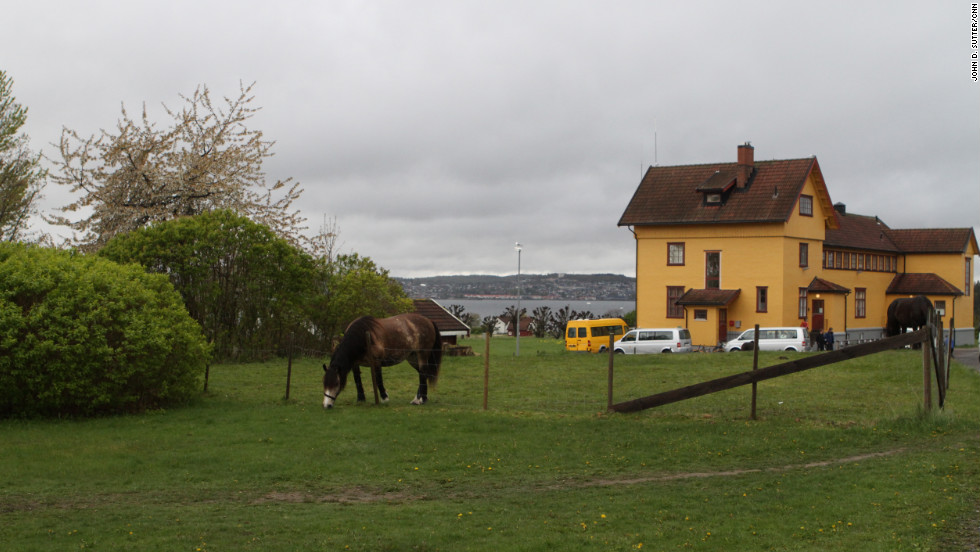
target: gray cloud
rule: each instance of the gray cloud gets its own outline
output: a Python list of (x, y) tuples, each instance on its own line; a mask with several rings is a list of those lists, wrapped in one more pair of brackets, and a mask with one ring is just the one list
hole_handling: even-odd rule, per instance
[[(215, 94), (235, 95), (239, 81), (256, 82), (256, 103), (263, 107), (252, 123), (278, 144), (266, 168), (269, 179), (296, 178), (306, 189), (300, 207), (314, 228), (326, 217), (336, 217), (344, 247), (371, 257), (398, 276), (444, 273), (512, 273), (516, 268), (515, 240), (525, 244), (522, 271), (634, 273), (634, 243), (628, 230), (615, 227), (646, 166), (735, 160), (735, 145), (751, 139), (758, 159), (818, 157), (833, 199), (848, 204), (849, 211), (879, 216), (894, 227), (977, 226), (980, 221), (978, 85), (970, 79), (969, 5), (823, 3), (818, 6), (786, 3), (543, 2), (173, 2), (160, 5), (127, 2), (73, 3), (42, 0), (8, 7), (7, 16), (21, 22), (0, 35), (4, 69), (15, 79), (15, 95), (30, 110), (28, 129), (33, 145), (51, 155), (62, 125), (88, 134), (115, 125), (121, 101), (133, 112), (145, 102), (153, 114), (204, 82)], [(47, 208), (66, 204), (64, 190), (47, 189)]]

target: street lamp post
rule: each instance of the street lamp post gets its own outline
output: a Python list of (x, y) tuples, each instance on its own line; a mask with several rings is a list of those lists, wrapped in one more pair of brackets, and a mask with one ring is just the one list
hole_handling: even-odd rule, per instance
[(517, 277), (518, 289), (517, 306), (515, 320), (515, 331), (516, 341), (515, 356), (519, 356), (520, 350), (520, 334), (521, 312), (521, 298), (522, 292), (520, 275), (521, 257), (522, 247), (520, 243), (516, 241), (515, 248), (518, 254), (518, 266)]

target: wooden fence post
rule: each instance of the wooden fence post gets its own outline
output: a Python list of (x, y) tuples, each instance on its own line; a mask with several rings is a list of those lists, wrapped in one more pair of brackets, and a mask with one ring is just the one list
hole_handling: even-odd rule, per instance
[(290, 335), (288, 345), (288, 349), (287, 356), (288, 354), (287, 373), (285, 395), (284, 400), (288, 401), (290, 397), (291, 379), (291, 374), (293, 358), (293, 337), (291, 333)]
[(612, 411), (613, 399), (613, 383), (614, 361), (614, 357), (615, 353), (614, 348), (614, 336), (613, 332), (610, 332), (609, 339), (609, 345), (608, 350), (609, 354), (608, 363), (607, 390), (607, 411)]
[[(376, 405), (380, 405), (380, 399), (378, 387), (377, 383), (378, 375), (377, 371), (380, 368), (377, 368), (372, 364), (370, 371), (372, 380), (372, 386)], [(366, 332), (366, 339), (367, 349), (370, 349), (371, 345), (371, 336), (370, 332)]]
[(946, 347), (945, 366), (945, 387), (948, 391), (949, 385), (949, 379), (950, 372), (949, 368), (953, 350), (955, 347), (955, 319), (951, 317), (950, 330), (950, 337)]
[[(759, 324), (755, 324), (754, 329), (753, 352), (753, 371), (758, 370), (759, 337), (760, 325)], [(753, 382), (752, 385), (751, 412), (751, 420), (757, 420), (757, 382)]]
[(936, 318), (935, 334), (932, 340), (934, 344), (933, 353), (933, 360), (935, 367), (939, 408), (943, 409), (944, 407), (947, 385), (948, 363), (945, 356), (945, 350), (944, 329), (941, 317), (937, 313)]
[(489, 375), (489, 362), (490, 348), (491, 332), (486, 332), (484, 354), (484, 379), (483, 402), (483, 409), (485, 412), (488, 408), (488, 397)]
[(931, 382), (933, 337), (930, 329), (927, 338), (921, 344), (923, 355), (923, 407), (926, 412), (932, 411)]

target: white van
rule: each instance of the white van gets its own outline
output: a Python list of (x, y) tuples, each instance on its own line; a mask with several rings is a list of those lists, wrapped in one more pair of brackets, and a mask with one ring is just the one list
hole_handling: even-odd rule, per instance
[(689, 330), (682, 328), (655, 329), (651, 328), (640, 328), (628, 332), (620, 339), (614, 343), (614, 351), (618, 354), (677, 353), (691, 352), (692, 348), (691, 336)]
[[(759, 349), (765, 351), (807, 351), (809, 343), (809, 336), (806, 328), (800, 327), (778, 327), (774, 328), (759, 328)], [(735, 339), (727, 342), (724, 346), (724, 350), (730, 352), (745, 350), (751, 350), (756, 332), (752, 329), (745, 331)]]

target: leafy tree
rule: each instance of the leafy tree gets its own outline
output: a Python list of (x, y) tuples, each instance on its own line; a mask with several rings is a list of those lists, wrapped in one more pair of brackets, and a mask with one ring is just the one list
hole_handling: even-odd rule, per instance
[(251, 92), (253, 85), (240, 87), (238, 98), (225, 98), (223, 105), (214, 103), (206, 86), (199, 86), (190, 97), (181, 96), (185, 105), (180, 109), (163, 108), (173, 121), (171, 127), (159, 128), (151, 121), (144, 106), (141, 119), (131, 118), (124, 107), (114, 132), (102, 130), (99, 135), (83, 138), (74, 130), (64, 129), (59, 145), (60, 158), (54, 161), (58, 170), (52, 177), (55, 182), (66, 186), (81, 196), (61, 210), (67, 213), (87, 213), (74, 222), (63, 216), (52, 217), (52, 222), (70, 227), (81, 235), (75, 238), (80, 247), (97, 250), (115, 236), (158, 222), (220, 209), (231, 209), (275, 230), (277, 234), (298, 243), (303, 220), (291, 206), (303, 191), (288, 179), (268, 186), (262, 168), (263, 161), (272, 155), (273, 142), (264, 140), (261, 132), (248, 129), (245, 125), (256, 113)]
[(637, 324), (637, 313), (635, 309), (628, 312), (621, 318), (626, 322), (628, 328), (635, 328)]
[(452, 304), (445, 308), (447, 311), (455, 317), (461, 320), (465, 317), (465, 307), (461, 305), (457, 304)]
[(576, 311), (572, 310), (570, 315), (570, 319), (575, 320), (590, 320), (596, 318), (595, 314), (588, 310), (582, 311)]
[(548, 332), (552, 317), (552, 313), (550, 307), (544, 306), (539, 306), (532, 311), (532, 315), (533, 333), (535, 337), (540, 338), (544, 337)]
[(201, 326), (219, 358), (252, 358), (270, 356), (284, 351), (291, 333), (301, 327), (307, 318), (307, 304), (316, 291), (314, 284), (316, 275), (313, 260), (310, 256), (276, 235), (267, 227), (227, 210), (219, 210), (193, 217), (182, 217), (115, 237), (100, 251), (100, 255), (119, 262), (138, 262), (150, 271), (167, 274), (183, 298), (190, 314)]
[(465, 312), (460, 319), (464, 324), (473, 330), (478, 330), (481, 324), (481, 320), (478, 314), (473, 313), (469, 312)]
[(479, 333), (481, 329), (480, 326), (480, 319), (477, 314), (466, 312), (465, 307), (458, 304), (453, 304), (446, 307), (447, 311), (458, 319), (471, 329), (471, 333)]
[(0, 69), (0, 241), (17, 241), (24, 237), (29, 217), (36, 213), (36, 203), (39, 199), (43, 181), (46, 173), (40, 166), (40, 154), (35, 155), (29, 150), (27, 137), (19, 132), (22, 126), (26, 123), (27, 109), (17, 103), (12, 93), (13, 81)]
[(335, 338), (340, 335), (353, 320), (365, 315), (384, 317), (411, 311), (414, 305), (398, 282), (390, 277), (387, 270), (377, 266), (370, 258), (351, 253), (338, 255), (333, 260), (323, 257), (317, 259), (317, 273), (315, 285), (320, 291), (310, 300), (310, 317), (317, 346), (323, 349), (330, 349)]
[[(513, 331), (515, 328), (519, 328), (519, 322), (514, 323), (526, 317), (526, 308), (521, 308), (519, 314), (516, 305), (511, 306), (507, 307), (501, 317), (502, 318), (507, 320), (507, 332)], [(516, 330), (514, 335), (517, 335)]]
[(136, 265), (122, 266), (101, 258), (19, 244), (0, 244), (0, 416), (76, 416), (144, 410), (186, 401), (193, 396), (210, 353), (198, 325), (188, 315), (180, 299), (165, 276), (149, 274)]
[(571, 314), (570, 307), (567, 305), (553, 312), (549, 327), (549, 332), (554, 338), (559, 339), (563, 338), (568, 321), (571, 320)]
[(495, 331), (498, 317), (494, 316), (487, 316), (482, 319), (481, 326), (482, 330), (492, 336)]

